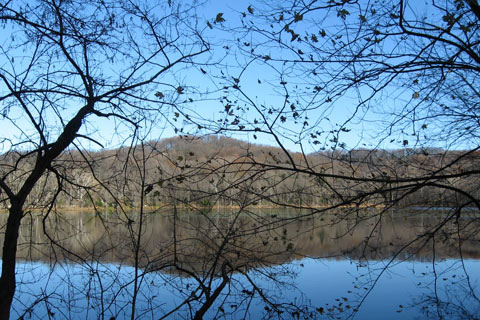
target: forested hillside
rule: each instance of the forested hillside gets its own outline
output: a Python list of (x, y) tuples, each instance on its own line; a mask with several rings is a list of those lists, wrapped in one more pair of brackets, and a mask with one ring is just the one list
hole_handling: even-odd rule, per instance
[[(473, 175), (465, 178), (462, 173), (466, 171), (471, 173), (479, 156), (478, 152), (446, 151), (437, 149), (421, 150), (378, 150), (326, 151), (305, 155), (298, 153), (286, 153), (279, 148), (255, 144), (222, 136), (179, 136), (125, 148), (85, 152), (70, 150), (62, 154), (52, 165), (52, 170), (70, 182), (60, 189), (57, 184), (62, 182), (51, 174), (44, 175), (28, 198), (29, 208), (39, 208), (55, 202), (58, 207), (69, 208), (133, 208), (142, 205), (157, 208), (173, 204), (210, 210), (215, 207), (275, 206), (279, 205), (296, 207), (400, 205), (435, 206), (454, 206), (461, 196), (444, 188), (436, 188), (431, 179), (437, 175), (453, 187), (459, 184), (477, 194)], [(32, 169), (34, 158), (30, 153), (9, 152), (1, 155), (1, 170), (16, 172), (7, 176), (13, 181)], [(140, 163), (145, 165), (145, 179), (139, 172)], [(408, 178), (412, 176), (417, 177), (414, 186)], [(418, 181), (420, 176), (425, 176), (427, 182)], [(291, 165), (291, 159), (296, 164), (295, 170)], [(1, 201), (5, 209), (8, 202)], [(389, 182), (395, 176), (395, 182)]]

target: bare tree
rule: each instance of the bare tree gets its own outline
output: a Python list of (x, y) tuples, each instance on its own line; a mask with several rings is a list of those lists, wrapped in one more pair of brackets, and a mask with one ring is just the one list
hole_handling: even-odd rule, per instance
[[(20, 222), (30, 208), (43, 208), (47, 219), (63, 195), (68, 193), (102, 207), (109, 203), (115, 207), (116, 218), (129, 235), (134, 267), (132, 301), (136, 301), (148, 272), (167, 271), (190, 276), (195, 286), (183, 287), (182, 280), (175, 284), (183, 301), (164, 314), (165, 318), (186, 307), (189, 317), (199, 319), (233, 295), (239, 296), (247, 311), (255, 295), (266, 304), (266, 316), (309, 314), (309, 309), (276, 301), (252, 280), (248, 272), (275, 263), (269, 258), (301, 254), (282, 232), (303, 219), (322, 218), (322, 227), (346, 226), (342, 235), (358, 232), (367, 240), (347, 249), (353, 258), (366, 259), (387, 250), (390, 264), (404, 252), (418, 251), (431, 245), (434, 253), (439, 236), (455, 240), (460, 254), (466, 238), (475, 239), (478, 230), (474, 222), (459, 223), (471, 206), (480, 209), (478, 189), (478, 135), (479, 9), (477, 1), (434, 1), (421, 6), (412, 1), (286, 1), (279, 3), (255, 2), (238, 13), (238, 20), (220, 12), (206, 23), (195, 20), (195, 5), (137, 3), (132, 1), (40, 1), (8, 2), (1, 7), (0, 19), (9, 33), (0, 47), (7, 58), (0, 71), (3, 122), (12, 134), (2, 136), (1, 201), (9, 211), (5, 233), (0, 291), (2, 318), (6, 319), (15, 290), (15, 259)], [(199, 72), (215, 82), (223, 116), (213, 119), (198, 109), (177, 71), (194, 66), (197, 58), (211, 49), (202, 37), (202, 29), (227, 32), (215, 54), (226, 58), (215, 64), (203, 64)], [(449, 208), (436, 223), (417, 230), (390, 252), (383, 241), (376, 243), (389, 209), (401, 205), (444, 206)], [(160, 122), (183, 134), (184, 141), (200, 139), (187, 133), (243, 135), (252, 141), (268, 138), (279, 148), (256, 147), (244, 142), (237, 153), (225, 146), (196, 161), (200, 153), (171, 140), (164, 147), (147, 141)], [(172, 229), (162, 243), (162, 253), (147, 253), (148, 240), (144, 238), (148, 218), (144, 205), (157, 200), (171, 213)], [(111, 122), (115, 138), (128, 147), (98, 155), (86, 149), (104, 140), (102, 126)], [(286, 217), (260, 215), (251, 208), (259, 204), (298, 210), (299, 215)], [(178, 215), (179, 208), (197, 212), (208, 223), (200, 227), (193, 218)], [(216, 205), (228, 205), (234, 209), (229, 218), (211, 214)], [(75, 252), (52, 237), (48, 239), (73, 257)], [(208, 134), (203, 139), (219, 146), (223, 138)], [(268, 237), (286, 242), (271, 250)], [(79, 179), (72, 174), (74, 169), (89, 171)], [(234, 275), (245, 277), (246, 282), (233, 283)], [(139, 208), (139, 215), (130, 216), (130, 207)], [(131, 303), (131, 318), (136, 316), (136, 304)], [(245, 223), (244, 214), (256, 222)], [(114, 250), (111, 241), (105, 252)], [(455, 223), (456, 230), (447, 228)]]
[[(449, 205), (459, 209), (470, 206), (480, 208), (477, 189), (470, 183), (477, 179), (479, 173), (475, 166), (478, 148), (478, 114), (479, 94), (475, 84), (479, 75), (479, 7), (477, 1), (433, 1), (423, 5), (407, 1), (373, 3), (366, 1), (287, 1), (280, 4), (259, 3), (248, 7), (237, 15), (240, 19), (216, 24), (220, 31), (237, 32), (230, 50), (245, 61), (243, 65), (225, 63), (218, 75), (228, 93), (219, 98), (224, 107), (225, 120), (213, 124), (207, 119), (196, 119), (202, 126), (219, 132), (242, 133), (254, 140), (260, 136), (270, 138), (284, 151), (282, 157), (271, 155), (267, 161), (251, 158), (252, 170), (301, 174), (315, 178), (332, 195), (328, 203), (333, 207), (366, 203), (390, 206), (399, 203), (407, 203), (423, 192), (436, 190)], [(298, 149), (299, 155), (289, 151), (292, 146)], [(383, 151), (382, 148), (398, 148), (398, 151)]]
[(69, 182), (63, 166), (55, 161), (66, 150), (76, 148), (81, 151), (90, 144), (101, 144), (97, 132), (100, 126), (111, 126), (112, 139), (128, 139), (136, 134), (136, 130), (151, 121), (161, 122), (168, 114), (161, 112), (162, 107), (179, 100), (185, 85), (175, 78), (176, 72), (192, 65), (197, 57), (209, 50), (209, 45), (201, 38), (201, 30), (197, 30), (194, 12), (195, 6), (169, 2), (101, 1), (5, 1), (0, 6), (0, 19), (7, 35), (2, 38), (1, 50), (4, 57), (0, 73), (1, 80), (2, 122), (5, 126), (1, 137), (2, 157), (14, 159), (8, 163), (2, 164), (0, 184), (3, 204), (8, 207), (9, 215), (5, 230), (0, 283), (0, 318), (8, 320), (10, 307), (15, 290), (15, 260), (18, 232), (26, 209), (31, 205), (27, 201), (29, 195), (44, 175), (55, 176), (56, 184), (52, 194), (44, 195), (43, 203), (48, 212), (52, 208), (58, 195)]
[[(430, 1), (426, 3), (399, 0), (383, 2), (357, 1), (289, 1), (273, 4), (259, 1), (246, 7), (236, 16), (210, 20), (210, 25), (236, 36), (227, 48), (236, 58), (235, 63), (225, 62), (216, 74), (226, 92), (218, 99), (223, 106), (223, 117), (216, 122), (196, 116), (195, 123), (214, 132), (243, 135), (254, 141), (261, 137), (269, 139), (284, 151), (282, 155), (270, 154), (268, 158), (246, 157), (242, 164), (249, 167), (249, 172), (270, 173), (279, 179), (308, 179), (322, 191), (318, 194), (302, 188), (296, 191), (317, 198), (322, 207), (315, 208), (295, 200), (291, 192), (272, 187), (275, 195), (259, 192), (255, 193), (264, 200), (283, 207), (308, 209), (318, 215), (343, 207), (339, 221), (353, 215), (366, 220), (359, 213), (363, 207), (381, 207), (379, 213), (372, 216), (371, 235), (364, 244), (364, 251), (368, 250), (373, 234), (379, 231), (386, 212), (396, 206), (448, 207), (438, 223), (412, 237), (411, 242), (430, 246), (447, 225), (469, 217), (471, 208), (480, 209), (479, 193), (476, 187), (478, 174), (478, 109), (480, 98), (477, 84), (479, 76), (479, 28), (480, 8), (477, 1)], [(445, 232), (457, 241), (457, 250), (461, 253), (464, 239), (476, 236), (459, 224), (457, 232)], [(408, 244), (397, 251), (407, 250)], [(294, 147), (299, 153), (291, 152)]]

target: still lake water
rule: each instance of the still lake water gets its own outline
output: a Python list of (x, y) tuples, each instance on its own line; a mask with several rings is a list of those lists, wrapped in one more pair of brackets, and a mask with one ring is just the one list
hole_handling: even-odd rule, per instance
[(314, 216), (277, 211), (215, 213), (147, 214), (141, 222), (139, 215), (96, 215), (83, 213), (55, 215), (46, 219), (34, 215), (25, 217), (19, 241), (17, 276), (18, 285), (11, 318), (40, 319), (91, 319), (130, 318), (135, 300), (135, 317), (141, 319), (191, 319), (205, 303), (205, 295), (214, 296), (217, 288), (223, 288), (205, 313), (204, 319), (297, 319), (387, 319), (474, 319), (480, 312), (480, 255), (478, 214), (466, 212), (460, 219), (449, 219), (449, 210), (411, 211), (345, 213)]

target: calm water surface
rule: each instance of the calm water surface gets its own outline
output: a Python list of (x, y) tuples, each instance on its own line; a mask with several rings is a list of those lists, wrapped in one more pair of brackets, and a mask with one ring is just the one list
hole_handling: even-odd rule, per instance
[(130, 318), (135, 300), (135, 317), (142, 319), (191, 319), (205, 301), (206, 291), (211, 296), (226, 277), (226, 284), (203, 318), (238, 319), (284, 318), (420, 319), (427, 318), (468, 319), (480, 314), (480, 251), (478, 247), (477, 217), (474, 212), (459, 219), (448, 219), (450, 212), (446, 211), (408, 212), (398, 211), (380, 215), (372, 212), (355, 215), (298, 216), (287, 212), (269, 211), (240, 213), (178, 214), (148, 214), (140, 221), (139, 215), (123, 215), (63, 214), (44, 219), (40, 216), (26, 217), (20, 238), (17, 273), (18, 286), (11, 318), (97, 319)]

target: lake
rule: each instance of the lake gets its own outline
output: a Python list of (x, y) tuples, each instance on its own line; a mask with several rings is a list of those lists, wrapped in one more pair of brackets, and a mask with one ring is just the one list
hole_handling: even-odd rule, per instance
[[(409, 319), (422, 318), (474, 319), (480, 312), (480, 258), (478, 213), (466, 211), (459, 217), (448, 209), (426, 210), (340, 210), (334, 214), (277, 210), (272, 209), (235, 212), (187, 212), (139, 214), (118, 214), (64, 213), (45, 217), (32, 213), (24, 218), (19, 241), (17, 276), (18, 285), (11, 318), (40, 319), (102, 319), (134, 317), (140, 319), (191, 319), (203, 313), (204, 319), (309, 319)], [(6, 222), (6, 215), (0, 215), (1, 226)]]

